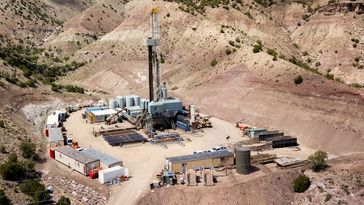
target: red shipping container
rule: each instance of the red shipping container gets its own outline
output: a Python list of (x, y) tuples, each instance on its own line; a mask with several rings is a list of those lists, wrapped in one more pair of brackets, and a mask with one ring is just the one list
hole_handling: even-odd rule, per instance
[(51, 148), (49, 154), (50, 152), (50, 158), (55, 159), (55, 151), (52, 149)]

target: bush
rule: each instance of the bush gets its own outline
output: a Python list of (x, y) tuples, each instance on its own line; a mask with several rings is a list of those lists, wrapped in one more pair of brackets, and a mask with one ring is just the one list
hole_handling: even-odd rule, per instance
[(253, 48), (253, 53), (257, 53), (263, 50), (262, 45), (261, 43), (258, 43), (254, 45)]
[(20, 149), (22, 152), (22, 156), (25, 158), (35, 159), (37, 155), (36, 154), (36, 146), (35, 144), (30, 142), (22, 141), (20, 145)]
[(213, 67), (217, 65), (218, 63), (219, 62), (215, 59), (213, 59), (210, 63), (211, 66)]
[(279, 54), (273, 49), (268, 48), (267, 51), (268, 54), (272, 56), (276, 56)]
[(225, 53), (228, 55), (229, 55), (233, 52), (229, 49), (226, 49)]
[(61, 197), (56, 204), (57, 205), (71, 205), (71, 202), (69, 198), (62, 196)]
[(297, 43), (293, 43), (293, 45), (292, 43), (293, 47), (295, 47), (297, 50), (299, 47)]
[(1, 128), (5, 128), (5, 124), (3, 120), (0, 120), (0, 126)]
[(298, 75), (295, 79), (294, 77), (294, 81), (295, 85), (301, 84), (303, 81), (303, 80), (302, 76)]
[(4, 145), (2, 143), (0, 146), (0, 152), (2, 153), (6, 153), (6, 149)]
[(0, 205), (10, 205), (11, 204), (10, 201), (5, 194), (4, 190), (0, 190)]
[(23, 167), (22, 163), (18, 161), (17, 156), (17, 155), (13, 153), (9, 155), (7, 161), (3, 164), (0, 165), (0, 174), (5, 180), (9, 180), (13, 181), (14, 180), (18, 180), (24, 178), (26, 171), (25, 167)]
[(43, 202), (48, 200), (51, 198), (49, 194), (46, 190), (43, 184), (42, 184), (36, 180), (26, 180), (20, 184), (20, 189), (23, 193), (32, 197), (33, 198), (33, 202), (34, 204), (38, 204), (41, 202)]
[(315, 172), (317, 172), (323, 170), (328, 166), (327, 163), (328, 156), (326, 152), (319, 150), (313, 154), (308, 157), (308, 159), (311, 169)]
[(293, 182), (293, 186), (294, 192), (302, 193), (306, 191), (310, 186), (310, 182), (309, 177), (305, 176), (307, 175), (302, 174), (298, 176)]

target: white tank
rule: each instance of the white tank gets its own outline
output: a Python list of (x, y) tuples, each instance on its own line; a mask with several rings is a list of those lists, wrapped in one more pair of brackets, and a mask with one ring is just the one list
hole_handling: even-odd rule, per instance
[(143, 99), (140, 100), (140, 107), (143, 109), (147, 109), (146, 104), (146, 102), (147, 100), (143, 98)]
[(117, 107), (117, 101), (115, 100), (109, 100), (109, 109), (116, 109)]
[(129, 107), (134, 106), (134, 97), (132, 96), (126, 96), (126, 105), (124, 106)]
[(123, 108), (121, 109), (125, 108), (125, 96), (118, 96), (116, 97), (117, 103), (117, 107), (119, 108)]
[(138, 96), (133, 96), (134, 100), (134, 106), (140, 106), (140, 97)]
[(190, 105), (190, 120), (191, 124), (193, 122), (195, 122), (196, 118), (195, 120), (196, 114), (196, 109), (195, 105)]

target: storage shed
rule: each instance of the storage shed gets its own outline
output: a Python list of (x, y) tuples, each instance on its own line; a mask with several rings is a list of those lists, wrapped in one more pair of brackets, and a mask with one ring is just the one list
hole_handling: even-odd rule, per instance
[(113, 167), (117, 165), (123, 166), (123, 162), (107, 154), (101, 152), (92, 148), (88, 148), (81, 151), (80, 152), (85, 155), (89, 157), (94, 158), (100, 160), (100, 166), (104, 169)]
[(174, 172), (175, 173), (179, 173), (184, 172), (188, 169), (195, 169), (215, 167), (220, 167), (230, 165), (234, 165), (234, 154), (226, 150), (220, 150), (220, 151), (204, 153), (199, 153), (197, 154), (180, 156), (167, 158), (167, 163), (168, 171)]
[(64, 138), (62, 130), (62, 128), (49, 128), (48, 131), (49, 138), (48, 139), (50, 147), (53, 148), (60, 146), (64, 146)]
[(98, 173), (99, 177), (99, 181), (101, 184), (105, 184), (106, 183), (111, 182), (122, 176), (127, 176), (128, 178), (128, 169), (118, 165), (116, 166), (114, 166), (114, 167), (101, 170)]
[(55, 159), (63, 164), (80, 173), (87, 176), (91, 170), (100, 167), (100, 161), (97, 159), (89, 157), (68, 146), (63, 146), (55, 149)]
[(113, 109), (106, 109), (104, 110), (100, 110), (90, 111), (87, 116), (87, 117), (91, 124), (92, 123), (105, 122), (108, 117), (117, 113), (117, 111)]

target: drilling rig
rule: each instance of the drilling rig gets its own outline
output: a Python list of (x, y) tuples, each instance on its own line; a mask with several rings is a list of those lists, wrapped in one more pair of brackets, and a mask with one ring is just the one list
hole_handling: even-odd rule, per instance
[(159, 10), (158, 8), (153, 8), (150, 14), (150, 32), (148, 37), (145, 43), (148, 48), (149, 92), (150, 104), (149, 102), (148, 108), (142, 116), (143, 120), (141, 120), (144, 127), (149, 133), (154, 129), (158, 128), (162, 129), (169, 128), (175, 128), (175, 120), (177, 114), (182, 108), (182, 103), (179, 99), (175, 99), (167, 96), (167, 86), (165, 82), (161, 86), (160, 79), (160, 65), (161, 59), (160, 48), (161, 28), (158, 14)]

